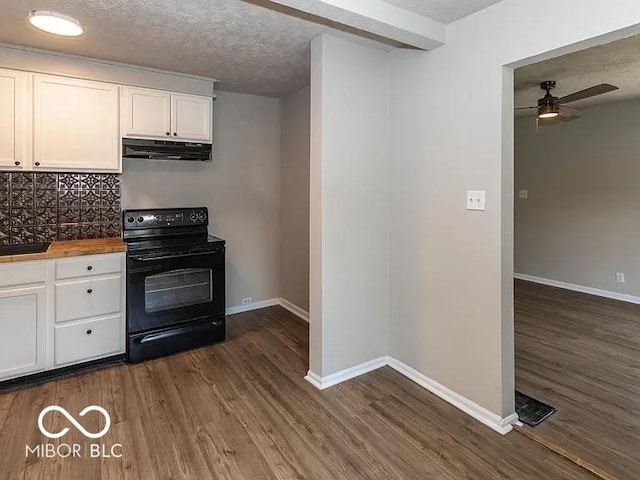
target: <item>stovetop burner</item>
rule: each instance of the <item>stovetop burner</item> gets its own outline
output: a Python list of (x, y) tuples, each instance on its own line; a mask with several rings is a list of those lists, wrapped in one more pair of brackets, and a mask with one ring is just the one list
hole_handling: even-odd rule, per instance
[(208, 235), (201, 236), (185, 237), (169, 239), (157, 239), (128, 241), (128, 251), (132, 256), (148, 258), (166, 257), (213, 251), (217, 251), (225, 247), (225, 241), (214, 236)]

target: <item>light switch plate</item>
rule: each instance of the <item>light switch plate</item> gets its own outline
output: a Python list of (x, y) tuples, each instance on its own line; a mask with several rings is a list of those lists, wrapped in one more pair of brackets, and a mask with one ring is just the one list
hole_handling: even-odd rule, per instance
[(519, 190), (519, 198), (522, 199), (528, 199), (528, 190)]
[(485, 211), (485, 191), (467, 191), (467, 210)]

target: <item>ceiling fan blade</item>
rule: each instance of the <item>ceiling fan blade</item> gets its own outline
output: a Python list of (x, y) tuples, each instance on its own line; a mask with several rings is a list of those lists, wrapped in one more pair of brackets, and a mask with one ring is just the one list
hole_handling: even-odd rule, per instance
[(524, 110), (538, 108), (537, 106), (532, 106), (528, 107), (516, 107), (515, 110)]
[(582, 116), (582, 112), (580, 110), (570, 107), (566, 105), (562, 105), (559, 110), (559, 116), (564, 118), (565, 119), (574, 119), (579, 118)]
[(558, 104), (563, 104), (585, 99), (618, 90), (618, 87), (608, 84), (601, 84), (596, 86), (585, 89), (563, 97), (558, 100)]

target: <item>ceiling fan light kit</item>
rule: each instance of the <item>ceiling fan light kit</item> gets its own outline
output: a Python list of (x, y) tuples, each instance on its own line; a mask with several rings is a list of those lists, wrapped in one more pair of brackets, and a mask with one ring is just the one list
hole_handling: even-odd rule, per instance
[(551, 90), (556, 87), (556, 81), (545, 81), (540, 83), (540, 88), (547, 93), (537, 102), (537, 106), (516, 108), (516, 110), (537, 109), (537, 118), (543, 120), (556, 119), (556, 117), (563, 117), (564, 122), (580, 117), (580, 112), (574, 109), (571, 109), (565, 106), (566, 103), (582, 100), (617, 90), (619, 88), (609, 84), (602, 84), (585, 89), (560, 98), (556, 97), (551, 94)]
[(538, 118), (544, 119), (557, 117), (559, 114), (559, 105), (555, 104), (545, 104), (538, 107)]
[(559, 99), (551, 95), (550, 91), (556, 87), (556, 81), (545, 81), (540, 84), (541, 89), (545, 90), (546, 92), (545, 96), (538, 100), (538, 118), (543, 119), (553, 118), (559, 116)]

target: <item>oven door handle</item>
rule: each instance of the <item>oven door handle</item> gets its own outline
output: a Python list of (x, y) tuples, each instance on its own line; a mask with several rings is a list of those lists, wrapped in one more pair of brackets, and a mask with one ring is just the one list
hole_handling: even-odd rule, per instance
[(129, 259), (135, 261), (146, 262), (159, 261), (171, 259), (175, 259), (188, 257), (208, 255), (220, 253), (220, 250), (215, 250), (211, 251), (185, 254), (175, 255), (171, 255), (155, 257), (150, 257), (130, 256)]
[[(195, 329), (192, 327), (182, 327), (162, 332), (145, 335), (145, 336), (137, 340), (136, 339), (136, 343), (143, 344), (155, 341), (167, 339), (174, 337), (183, 335), (185, 333), (193, 331)], [(209, 323), (217, 327), (222, 325), (222, 320), (218, 320)]]

